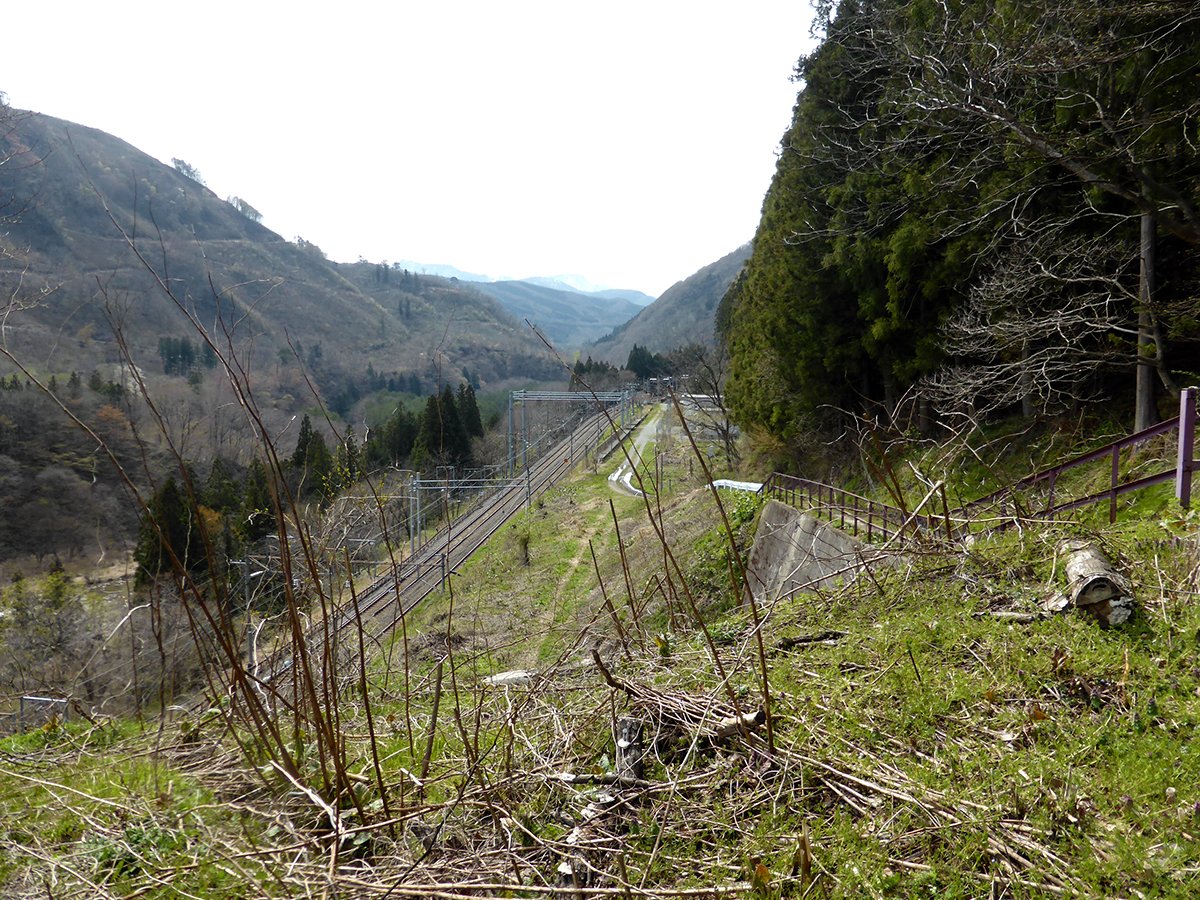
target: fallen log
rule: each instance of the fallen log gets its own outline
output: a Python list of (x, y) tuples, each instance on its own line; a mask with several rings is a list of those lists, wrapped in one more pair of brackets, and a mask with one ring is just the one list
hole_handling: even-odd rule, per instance
[(1071, 605), (1091, 615), (1104, 627), (1125, 624), (1137, 607), (1129, 581), (1116, 570), (1097, 546), (1087, 541), (1071, 540), (1060, 545), (1060, 551), (1065, 557), (1065, 569), (1067, 584), (1067, 597)]
[(725, 718), (719, 722), (712, 735), (713, 740), (722, 740), (740, 734), (748, 734), (766, 721), (766, 715), (765, 708), (760, 707), (756, 712)]
[(639, 718), (624, 717), (619, 720), (615, 737), (615, 767), (617, 775), (621, 780), (636, 781), (641, 780), (644, 768), (643, 723)]

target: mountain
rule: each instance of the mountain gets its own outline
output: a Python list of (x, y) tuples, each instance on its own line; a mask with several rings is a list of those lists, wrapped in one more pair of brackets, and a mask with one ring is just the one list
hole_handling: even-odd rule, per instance
[(687, 344), (712, 344), (714, 337), (714, 323), (717, 306), (751, 253), (751, 245), (747, 244), (674, 285), (634, 317), (594, 343), (588, 350), (593, 357), (617, 365), (625, 364), (634, 345), (645, 347), (652, 353), (662, 353)]
[(547, 287), (527, 279), (519, 281), (505, 281), (473, 284), (474, 289), (495, 299), (512, 315), (537, 327), (558, 350), (578, 348), (609, 332), (638, 313), (640, 307), (621, 296), (621, 290), (596, 294)]
[(655, 298), (638, 290), (613, 288), (594, 284), (582, 275), (558, 275), (549, 277), (535, 276), (519, 280), (523, 282), (562, 291), (572, 292), (610, 299), (625, 299), (640, 307), (648, 306)]
[(393, 267), (411, 271), (416, 273), (436, 276), (448, 279), (456, 278), (461, 281), (476, 282), (490, 282), (507, 279), (464, 271), (452, 265), (444, 264), (428, 264), (420, 263), (410, 260), (399, 260), (393, 263)]
[(448, 264), (429, 264), (408, 260), (398, 260), (392, 266), (421, 274), (431, 275), (475, 283), (491, 283), (516, 281), (553, 290), (594, 296), (606, 299), (624, 299), (642, 308), (656, 299), (638, 290), (614, 288), (593, 283), (583, 275), (569, 274), (550, 276), (532, 276), (521, 279), (513, 279), (506, 276), (497, 277), (465, 271)]
[(163, 339), (198, 338), (189, 317), (214, 336), (219, 347), (243, 357), (262, 401), (283, 418), (313, 403), (305, 379), (342, 413), (367, 389), (366, 373), (402, 373), (429, 389), (441, 382), (457, 383), (467, 368), (485, 390), (505, 383), (557, 377), (559, 367), (537, 337), (494, 301), (462, 284), (367, 263), (339, 264), (328, 261), (318, 247), (300, 239), (290, 242), (261, 225), (243, 200), (241, 211), (198, 182), (107, 133), (38, 114), (19, 114), (16, 131), (0, 135), (0, 159), (12, 156), (21, 163), (0, 168), (0, 196), (16, 195), (18, 215), (0, 230), (0, 288), (6, 298), (16, 294), (23, 303), (9, 308), (4, 330), (9, 350), (43, 376), (98, 370), (103, 378), (117, 378), (126, 353), (149, 380), (172, 382), (160, 344)]
[(640, 291), (629, 289), (606, 289), (594, 292), (595, 296), (604, 298), (623, 299), (627, 300), (640, 308), (644, 308), (654, 302), (655, 298)]
[(605, 290), (611, 290), (610, 286), (593, 283), (583, 275), (575, 274), (562, 274), (553, 276), (537, 276), (521, 279), (527, 282), (557, 289), (575, 291), (581, 293), (595, 293)]

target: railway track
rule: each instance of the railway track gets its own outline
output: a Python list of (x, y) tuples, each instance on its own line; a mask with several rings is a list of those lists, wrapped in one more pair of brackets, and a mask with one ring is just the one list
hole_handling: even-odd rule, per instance
[(526, 503), (558, 482), (572, 468), (568, 455), (572, 447), (584, 447), (596, 442), (610, 422), (604, 413), (596, 413), (581, 425), (572, 437), (560, 441), (531, 466), (525, 475), (509, 480), (472, 510), (452, 520), (394, 575), (385, 576), (369, 588), (365, 601), (360, 599), (360, 609), (365, 624), (367, 620), (379, 628), (378, 634), (390, 632), (403, 616), (428, 595), (444, 586), (444, 580), (507, 523)]
[[(573, 468), (569, 457), (570, 451), (597, 445), (611, 423), (606, 413), (597, 412), (577, 428), (573, 435), (560, 441), (530, 466), (526, 472), (501, 484), (498, 488), (444, 526), (413, 555), (357, 595), (357, 615), (350, 604), (344, 604), (327, 625), (338, 641), (342, 632), (360, 625), (375, 640), (386, 636), (418, 604), (432, 593), (443, 588), (447, 578), (511, 519), (525, 504), (561, 480)], [(265, 668), (272, 674), (263, 680), (271, 682), (287, 675), (291, 665), (290, 654), (278, 654)], [(322, 633), (319, 626), (308, 633), (310, 642)]]

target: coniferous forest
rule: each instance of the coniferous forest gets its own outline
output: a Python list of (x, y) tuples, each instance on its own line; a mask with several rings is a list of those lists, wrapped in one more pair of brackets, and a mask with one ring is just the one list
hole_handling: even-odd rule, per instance
[(819, 5), (825, 39), (795, 68), (800, 89), (747, 267), (729, 290), (718, 318), (731, 350), (730, 399), (739, 420), (785, 440), (810, 429), (834, 429), (850, 414), (880, 412), (925, 427), (938, 418), (997, 410), (1052, 414), (1100, 398), (1128, 396), (1139, 426), (1148, 424), (1196, 369), (1197, 305), (1195, 246), (1200, 240), (1196, 81), (1200, 64), (1200, 9), (1192, 3), (1047, 0), (1031, 3), (846, 0)]

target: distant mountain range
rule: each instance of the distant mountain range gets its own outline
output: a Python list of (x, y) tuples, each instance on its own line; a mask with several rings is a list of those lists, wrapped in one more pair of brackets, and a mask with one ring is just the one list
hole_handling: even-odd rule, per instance
[(395, 265), (413, 272), (480, 283), (517, 282), (529, 284), (554, 290), (595, 295), (610, 299), (618, 298), (627, 300), (639, 307), (644, 307), (653, 302), (655, 298), (637, 290), (616, 288), (592, 282), (583, 275), (575, 274), (563, 274), (551, 276), (535, 276), (519, 279), (503, 276), (496, 277), (468, 272), (446, 264), (426, 264), (408, 260), (398, 260)]
[(23, 163), (0, 168), (0, 195), (23, 198), (21, 214), (0, 232), (0, 292), (28, 301), (7, 311), (3, 332), (7, 347), (44, 377), (99, 371), (103, 379), (120, 378), (126, 354), (152, 382), (174, 383), (161, 356), (163, 340), (193, 335), (196, 322), (230, 352), (243, 353), (270, 408), (268, 419), (285, 421), (311, 403), (300, 367), (331, 408), (345, 415), (388, 374), (398, 373), (425, 389), (470, 375), (483, 390), (561, 377), (562, 368), (525, 323), (534, 325), (564, 356), (592, 341), (605, 359), (624, 364), (634, 341), (656, 351), (712, 337), (712, 311), (746, 255), (733, 254), (679, 283), (655, 302), (642, 292), (598, 287), (578, 276), (489, 281), (454, 268), (402, 261), (390, 265), (333, 263), (311, 242), (286, 240), (262, 225), (252, 210), (223, 200), (196, 180), (104, 132), (39, 114), (22, 115), (19, 129), (0, 138), (0, 154), (17, 153)]
[(652, 353), (660, 353), (691, 344), (711, 345), (714, 341), (715, 318), (718, 305), (751, 253), (751, 246), (747, 244), (674, 285), (633, 318), (617, 327), (585, 350), (596, 359), (619, 365), (625, 364), (634, 345), (644, 347)]
[(499, 281), (472, 285), (480, 292), (494, 298), (519, 320), (524, 321), (537, 328), (559, 351), (576, 349), (608, 333), (637, 314), (643, 308), (620, 295), (622, 291), (607, 291), (588, 293), (558, 289), (537, 283), (532, 279), (517, 281)]

